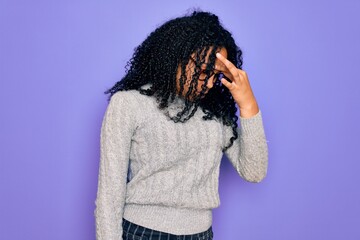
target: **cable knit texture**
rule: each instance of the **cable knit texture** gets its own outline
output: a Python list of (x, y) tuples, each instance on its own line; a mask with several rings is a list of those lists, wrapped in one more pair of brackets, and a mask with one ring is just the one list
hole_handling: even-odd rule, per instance
[[(159, 110), (155, 98), (143, 95), (134, 90), (116, 92), (112, 97), (104, 115), (101, 128), (100, 155), (97, 196), (95, 202), (96, 240), (121, 240), (123, 231), (122, 226), (122, 218), (152, 229), (179, 235), (199, 233), (206, 230), (212, 225), (212, 210), (220, 205), (218, 187), (220, 164), (223, 155), (221, 148), (227, 145), (232, 134), (232, 127), (223, 125), (219, 120), (206, 121), (202, 119), (203, 111), (199, 108), (193, 117), (185, 123), (175, 123), (164, 115), (165, 111), (174, 116), (184, 104), (184, 100), (179, 98), (165, 110)], [(240, 125), (238, 129), (239, 137), (225, 153), (232, 165), (243, 179), (250, 182), (259, 182), (266, 176), (268, 161), (268, 148), (263, 126), (261, 111), (250, 118), (240, 118)]]

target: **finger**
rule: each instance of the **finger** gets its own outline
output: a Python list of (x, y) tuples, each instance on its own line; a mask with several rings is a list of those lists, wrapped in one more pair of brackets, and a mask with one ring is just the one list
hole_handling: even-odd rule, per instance
[(245, 72), (239, 69), (236, 70), (238, 70), (236, 75), (235, 76), (228, 71), (221, 71), (225, 76), (233, 82), (240, 83), (244, 80), (242, 79), (247, 79), (247, 76)]
[(221, 64), (217, 64), (214, 66), (214, 70), (215, 70), (219, 72), (226, 73), (230, 74), (230, 72), (228, 72), (228, 70), (223, 64), (219, 65)]
[(226, 77), (226, 80), (230, 82), (233, 82), (234, 80), (233, 76), (228, 71), (222, 70), (217, 70), (220, 71), (216, 74), (218, 74), (218, 77), (217, 77), (220, 81), (222, 77), (223, 78)]
[[(227, 77), (230, 81), (233, 81), (233, 77), (231, 73), (228, 70), (223, 64), (217, 64), (214, 66), (214, 70), (218, 71), (217, 72), (217, 73), (222, 74)], [(221, 80), (221, 77), (220, 78)]]
[(234, 64), (232, 63), (218, 52), (217, 54), (216, 52), (216, 57), (223, 63), (228, 70), (234, 77), (238, 75), (238, 70)]
[(224, 76), (228, 79), (225, 79), (225, 80), (233, 82), (234, 80), (232, 79), (234, 79), (232, 75), (230, 75), (232, 74), (227, 71), (221, 71), (220, 75), (222, 72), (223, 76)]
[(229, 90), (232, 90), (234, 86), (232, 81), (232, 83), (231, 83), (224, 78), (223, 78), (220, 80), (222, 84), (226, 86)]

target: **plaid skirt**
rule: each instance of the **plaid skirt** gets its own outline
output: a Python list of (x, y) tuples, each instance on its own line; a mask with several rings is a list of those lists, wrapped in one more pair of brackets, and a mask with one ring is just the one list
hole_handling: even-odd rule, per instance
[(123, 232), (123, 240), (213, 240), (213, 235), (212, 226), (207, 230), (203, 232), (198, 233), (189, 235), (176, 235), (147, 228), (143, 226), (138, 225), (127, 220), (124, 217), (122, 222)]

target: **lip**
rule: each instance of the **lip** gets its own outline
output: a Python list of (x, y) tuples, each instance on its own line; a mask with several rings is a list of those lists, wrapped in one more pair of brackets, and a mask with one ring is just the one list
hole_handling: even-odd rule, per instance
[[(208, 88), (205, 92), (205, 95), (209, 90)], [(197, 91), (197, 92), (199, 95), (201, 91)]]

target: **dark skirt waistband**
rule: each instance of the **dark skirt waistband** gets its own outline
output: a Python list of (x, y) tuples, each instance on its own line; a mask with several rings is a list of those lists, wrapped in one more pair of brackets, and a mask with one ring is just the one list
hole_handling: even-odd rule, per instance
[(187, 235), (177, 235), (160, 231), (159, 231), (142, 226), (129, 221), (123, 218), (122, 224), (123, 230), (123, 239), (147, 240), (212, 240), (213, 236), (212, 225), (208, 230), (198, 233)]

